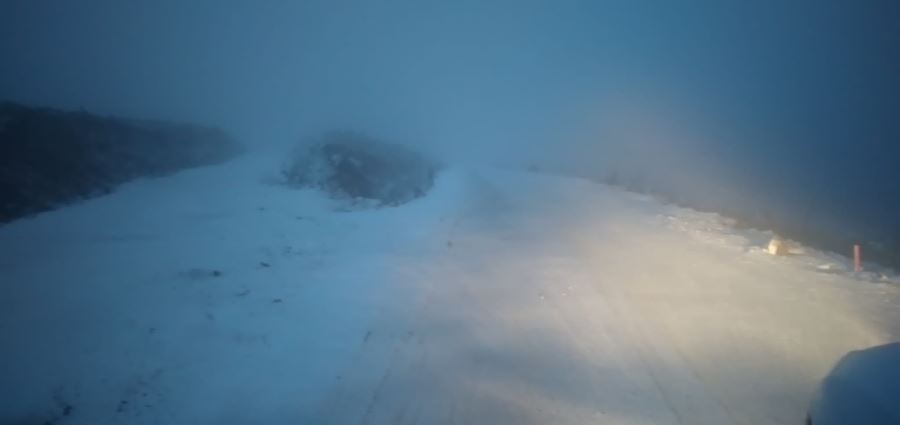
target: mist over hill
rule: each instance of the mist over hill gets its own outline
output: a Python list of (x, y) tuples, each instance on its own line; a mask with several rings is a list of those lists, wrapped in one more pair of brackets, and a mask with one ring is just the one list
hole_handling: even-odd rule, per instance
[(212, 124), (237, 136), (251, 150), (291, 146), (300, 138), (333, 129), (353, 130), (403, 144), (448, 162), (542, 163), (544, 167), (603, 180), (613, 175), (689, 206), (726, 214), (846, 253), (853, 242), (873, 245), (865, 252), (897, 250), (900, 238), (900, 86), (898, 67), (900, 3), (893, 1), (798, 0), (749, 2), (695, 1), (688, 4), (663, 1), (492, 1), (420, 2), (310, 1), (273, 3), (163, 0), (137, 4), (108, 0), (87, 0), (79, 3), (14, 1), (0, 3), (0, 99), (107, 114)]

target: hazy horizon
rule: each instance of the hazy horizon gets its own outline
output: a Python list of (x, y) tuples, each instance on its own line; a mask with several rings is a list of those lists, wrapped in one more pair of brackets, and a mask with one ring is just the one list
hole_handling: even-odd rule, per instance
[(527, 1), (459, 2), (268, 1), (127, 2), (92, 0), (80, 2), (10, 1), (0, 2), (0, 99), (138, 118), (191, 121), (223, 127), (250, 148), (284, 145), (331, 128), (350, 129), (413, 145), (453, 160), (544, 162), (598, 176), (614, 172), (634, 175), (687, 194), (696, 203), (774, 212), (798, 221), (817, 221), (849, 226), (869, 235), (898, 233), (900, 208), (900, 119), (900, 82), (895, 51), (900, 51), (900, 6), (893, 2), (794, 1), (732, 2)]

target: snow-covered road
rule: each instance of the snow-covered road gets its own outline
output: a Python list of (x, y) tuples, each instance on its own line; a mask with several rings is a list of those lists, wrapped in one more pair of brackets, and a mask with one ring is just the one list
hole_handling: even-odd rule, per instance
[(417, 264), (396, 291), (404, 299), (369, 330), (356, 355), (309, 423), (416, 424), (782, 424), (801, 423), (808, 400), (819, 379), (844, 352), (900, 338), (897, 287), (870, 284), (804, 269), (790, 259), (774, 258), (740, 244), (728, 244), (721, 234), (671, 225), (684, 219), (685, 210), (668, 209), (646, 199), (573, 180), (502, 174), (467, 184), (474, 194), (463, 202), (476, 208), (462, 209), (443, 252)]
[(247, 424), (799, 424), (817, 382), (846, 351), (900, 339), (900, 288), (895, 279), (861, 278), (840, 271), (843, 260), (817, 253), (775, 258), (760, 252), (760, 232), (734, 230), (716, 217), (658, 204), (652, 200), (576, 179), (483, 170), (452, 169), (444, 173), (432, 194), (405, 207), (335, 214), (329, 201), (266, 182), (266, 170), (276, 168), (263, 157), (244, 160), (132, 185), (112, 195), (0, 228), (2, 288), (0, 423), (109, 424)]

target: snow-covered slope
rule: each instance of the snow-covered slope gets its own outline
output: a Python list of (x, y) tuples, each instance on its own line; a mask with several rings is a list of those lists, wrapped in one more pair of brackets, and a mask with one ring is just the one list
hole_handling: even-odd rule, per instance
[(770, 424), (799, 423), (817, 382), (844, 352), (900, 338), (900, 291), (892, 277), (846, 273), (846, 260), (814, 253), (770, 258), (758, 248), (765, 234), (735, 231), (717, 217), (660, 205), (654, 201), (579, 180), (460, 167), (443, 172), (430, 195), (399, 208), (346, 212), (314, 191), (298, 191), (268, 182), (280, 163), (275, 157), (250, 156), (231, 163), (129, 184), (113, 195), (0, 227), (0, 377), (0, 424), (39, 424), (547, 424)]

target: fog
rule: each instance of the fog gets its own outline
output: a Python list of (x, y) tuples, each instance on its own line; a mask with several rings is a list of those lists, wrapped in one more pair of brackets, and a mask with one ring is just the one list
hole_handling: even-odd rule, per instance
[(824, 232), (834, 229), (869, 240), (900, 244), (900, 146), (900, 63), (900, 4), (889, 0), (849, 1), (479, 1), (428, 2), (414, 1), (152, 1), (87, 0), (76, 2), (26, 0), (0, 2), (0, 99), (122, 116), (199, 122), (224, 127), (250, 148), (281, 146), (330, 128), (351, 129), (419, 147), (445, 159), (513, 164), (539, 163), (550, 169), (601, 178), (616, 174), (690, 205), (748, 216), (773, 216), (786, 227), (802, 224)]

